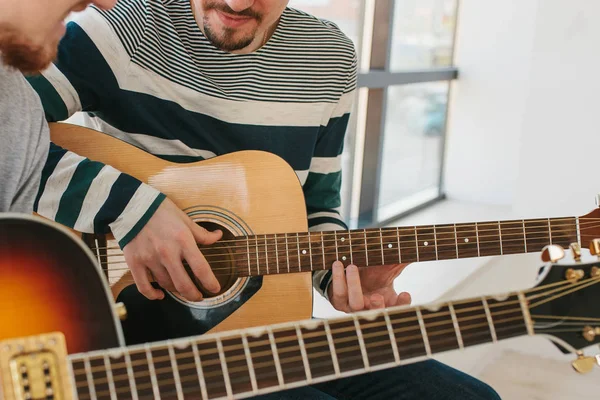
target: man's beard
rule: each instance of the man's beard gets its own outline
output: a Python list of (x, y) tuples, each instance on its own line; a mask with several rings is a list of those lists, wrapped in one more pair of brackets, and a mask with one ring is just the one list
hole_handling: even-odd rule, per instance
[(15, 68), (26, 74), (36, 74), (45, 69), (55, 58), (57, 51), (56, 46), (38, 46), (23, 38), (23, 35), (12, 29), (4, 26), (0, 26), (0, 56), (1, 60), (4, 64)]
[[(205, 34), (209, 41), (218, 48), (225, 51), (232, 51), (244, 49), (251, 44), (255, 37), (258, 26), (262, 20), (262, 15), (259, 14), (250, 9), (237, 12), (232, 9), (226, 4), (211, 4), (209, 3), (204, 5), (204, 17), (203, 21)], [(206, 16), (208, 10), (218, 10), (231, 15), (249, 17), (254, 18), (257, 22), (257, 28), (252, 32), (236, 40), (234, 37), (237, 31), (235, 29), (225, 28), (223, 34), (219, 36), (212, 28), (208, 19)]]

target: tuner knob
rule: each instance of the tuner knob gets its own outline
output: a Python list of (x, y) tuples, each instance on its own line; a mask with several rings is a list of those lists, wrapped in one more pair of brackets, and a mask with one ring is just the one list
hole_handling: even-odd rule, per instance
[(578, 352), (578, 358), (572, 362), (572, 366), (577, 372), (581, 374), (585, 374), (591, 372), (595, 365), (599, 365), (600, 360), (598, 356), (594, 357), (586, 357), (582, 352)]
[(572, 253), (573, 257), (575, 261), (580, 261), (581, 259), (581, 246), (576, 242), (570, 244), (570, 249)]
[(120, 302), (119, 302), (114, 305), (115, 310), (117, 315), (121, 321), (126, 320), (127, 316), (127, 311), (125, 306), (124, 303)]
[(593, 239), (590, 243), (590, 253), (593, 255), (599, 256), (600, 258), (600, 239)]
[(564, 250), (561, 246), (557, 245), (548, 245), (543, 248), (541, 256), (543, 262), (550, 262), (554, 263), (564, 258), (565, 254)]

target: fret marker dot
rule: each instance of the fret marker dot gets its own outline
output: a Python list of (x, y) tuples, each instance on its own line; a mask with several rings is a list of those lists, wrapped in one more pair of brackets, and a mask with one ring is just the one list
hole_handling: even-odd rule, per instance
[(345, 240), (345, 239), (343, 236), (340, 240), (342, 241), (340, 242), (344, 242)]
[(392, 248), (394, 246), (392, 244), (388, 244), (388, 248)]
[(424, 246), (428, 246), (428, 242), (426, 242), (428, 241), (424, 242)]
[(469, 238), (465, 238), (464, 241), (466, 243), (470, 242), (469, 241)]
[(346, 256), (343, 256), (342, 259), (343, 260), (345, 261), (346, 260)]
[(308, 252), (306, 250), (302, 250), (302, 254), (306, 255), (305, 254)]

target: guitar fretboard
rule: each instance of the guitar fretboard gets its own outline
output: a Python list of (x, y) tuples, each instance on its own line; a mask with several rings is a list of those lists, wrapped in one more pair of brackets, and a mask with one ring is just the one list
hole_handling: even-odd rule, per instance
[(186, 393), (206, 400), (231, 397), (247, 397), (266, 392), (286, 389), (291, 385), (308, 384), (406, 363), (441, 352), (533, 333), (528, 326), (527, 304), (515, 294), (501, 301), (488, 298), (445, 304), (438, 309), (408, 308), (386, 311), (378, 310), (333, 320), (314, 320), (202, 337), (123, 349), (70, 356), (74, 384), (79, 399), (183, 398)]
[[(578, 242), (578, 222), (576, 217), (504, 221), (356, 230), (259, 235), (241, 238), (218, 245), (230, 247), (239, 276), (249, 276), (312, 271), (330, 269), (336, 259), (345, 265), (354, 264), (360, 267), (414, 262), (527, 253), (541, 251), (546, 244), (558, 244), (566, 248), (570, 243)], [(209, 251), (206, 256), (209, 263), (217, 265), (222, 262), (223, 251), (217, 251), (214, 257)]]

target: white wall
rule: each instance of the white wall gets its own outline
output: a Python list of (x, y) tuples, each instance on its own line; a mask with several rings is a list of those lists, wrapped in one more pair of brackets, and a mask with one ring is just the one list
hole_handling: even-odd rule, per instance
[(457, 38), (456, 63), (460, 70), (459, 80), (453, 86), (446, 153), (445, 185), (448, 196), (453, 199), (512, 206), (515, 213), (528, 217), (582, 214), (594, 207), (594, 194), (600, 193), (600, 180), (596, 176), (600, 147), (600, 66), (600, 0), (511, 0), (497, 1), (461, 0)]
[(502, 205), (513, 203), (518, 169), (518, 143), (524, 112), (534, 34), (537, 0), (460, 0), (455, 56), (455, 63), (459, 69), (459, 80), (453, 84), (450, 102), (446, 159), (444, 174), (445, 189), (449, 197), (460, 200)]
[(514, 207), (518, 213), (527, 214), (568, 215), (585, 213), (594, 207), (594, 195), (600, 192), (600, 26), (600, 0), (543, 0), (543, 5), (538, 8), (534, 47), (529, 84), (530, 89), (520, 139), (521, 147), (519, 169)]

